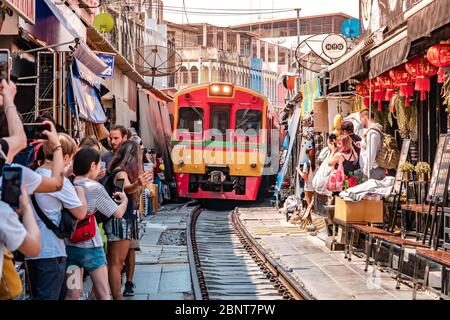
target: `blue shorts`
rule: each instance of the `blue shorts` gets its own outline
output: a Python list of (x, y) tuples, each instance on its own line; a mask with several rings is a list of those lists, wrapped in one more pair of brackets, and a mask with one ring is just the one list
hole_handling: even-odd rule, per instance
[(77, 266), (84, 269), (89, 273), (107, 264), (105, 253), (103, 247), (87, 248), (80, 248), (72, 246), (66, 246), (67, 260), (66, 267), (73, 266)]

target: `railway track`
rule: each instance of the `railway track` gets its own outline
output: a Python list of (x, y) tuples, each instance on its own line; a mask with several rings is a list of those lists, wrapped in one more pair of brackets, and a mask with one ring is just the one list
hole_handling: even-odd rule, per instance
[(188, 248), (195, 299), (200, 300), (302, 300), (310, 298), (307, 294), (297, 287), (294, 280), (272, 259), (263, 250), (246, 231), (240, 223), (235, 211), (216, 211), (200, 209), (193, 213), (188, 226)]

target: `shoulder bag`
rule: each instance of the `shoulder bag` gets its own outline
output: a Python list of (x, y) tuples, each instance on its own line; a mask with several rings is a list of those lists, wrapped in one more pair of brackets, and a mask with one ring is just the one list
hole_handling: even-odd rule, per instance
[(343, 185), (345, 177), (344, 169), (343, 164), (342, 157), (340, 157), (337, 169), (334, 169), (331, 174), (328, 181), (327, 186), (327, 190), (333, 192), (339, 192), (343, 191)]
[(15, 267), (13, 258), (13, 254), (5, 247), (4, 249), (3, 258), (4, 258), (2, 270), (2, 276), (0, 279), (0, 300), (10, 300), (15, 298), (21, 294), (23, 290), (22, 283), (19, 275)]

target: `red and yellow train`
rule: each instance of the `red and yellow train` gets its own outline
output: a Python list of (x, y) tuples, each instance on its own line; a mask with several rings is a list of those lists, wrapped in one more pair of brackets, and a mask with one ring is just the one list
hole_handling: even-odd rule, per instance
[[(188, 88), (177, 93), (174, 98), (174, 123), (172, 159), (176, 178), (178, 197), (201, 199), (217, 199), (256, 200), (264, 177), (275, 174), (278, 169), (278, 164), (270, 163), (271, 146), (274, 141), (273, 131), (278, 127), (278, 118), (273, 109), (269, 106), (267, 98), (254, 91), (227, 83), (211, 83)], [(269, 166), (271, 170), (263, 170)]]

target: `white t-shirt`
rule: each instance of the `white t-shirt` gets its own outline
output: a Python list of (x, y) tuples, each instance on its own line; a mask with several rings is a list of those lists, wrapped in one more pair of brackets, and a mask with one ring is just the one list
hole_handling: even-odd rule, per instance
[[(81, 207), (82, 204), (78, 197), (75, 189), (71, 182), (65, 177), (63, 187), (60, 191), (51, 193), (36, 193), (35, 195), (36, 201), (40, 208), (55, 225), (59, 225), (61, 218), (61, 211), (63, 208), (70, 209)], [(41, 259), (61, 257), (66, 257), (66, 253), (64, 240), (58, 238), (51, 230), (47, 228), (43, 221), (38, 216), (33, 208), (35, 215), (41, 234), (41, 243), (42, 249), (40, 255), (37, 257), (27, 259)], [(35, 171), (43, 176), (51, 176), (51, 170), (43, 168), (39, 168)]]
[(2, 277), (3, 257), (4, 250), (4, 246), (11, 251), (17, 250), (22, 244), (25, 239), (27, 232), (25, 228), (19, 220), (18, 215), (13, 211), (9, 205), (5, 203), (0, 201), (0, 278)]

